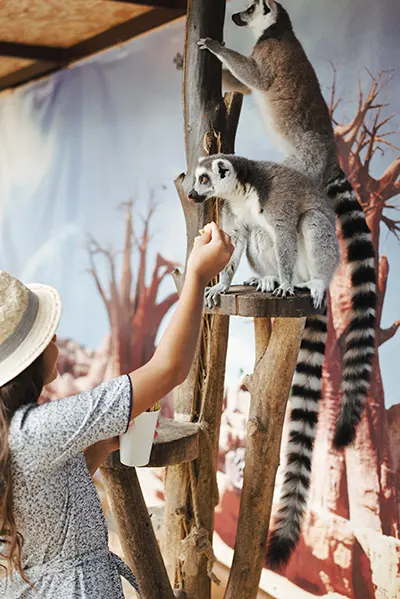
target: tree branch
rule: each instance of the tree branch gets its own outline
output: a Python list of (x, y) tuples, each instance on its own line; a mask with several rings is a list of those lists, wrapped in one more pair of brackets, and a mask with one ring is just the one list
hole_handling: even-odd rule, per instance
[(125, 313), (129, 312), (130, 302), (130, 297), (132, 282), (132, 267), (131, 263), (132, 247), (132, 211), (133, 201), (128, 201), (121, 205), (125, 211), (125, 240), (123, 254), (123, 263), (120, 287), (121, 301)]
[(92, 275), (98, 291), (102, 299), (106, 309), (108, 313), (110, 319), (110, 308), (109, 301), (101, 284), (94, 259), (94, 256), (97, 252), (96, 243), (93, 239), (89, 239), (87, 248), (90, 265), (89, 273)]
[(400, 327), (400, 320), (398, 320), (390, 327), (386, 329), (380, 329), (378, 339), (378, 346), (382, 345), (393, 337), (397, 332)]
[(388, 200), (396, 196), (400, 193), (400, 156), (398, 156), (385, 171), (381, 178), (378, 181), (380, 185), (380, 197), (383, 204)]
[(383, 214), (381, 216), (381, 221), (385, 224), (389, 231), (395, 235), (398, 241), (400, 241), (400, 220), (397, 220), (391, 219)]

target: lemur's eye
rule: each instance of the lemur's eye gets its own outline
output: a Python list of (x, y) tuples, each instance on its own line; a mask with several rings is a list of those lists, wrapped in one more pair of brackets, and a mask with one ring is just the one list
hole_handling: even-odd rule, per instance
[(208, 175), (204, 174), (202, 175), (200, 175), (199, 180), (200, 184), (207, 184), (209, 182), (209, 178)]
[(251, 14), (253, 13), (255, 9), (255, 5), (254, 4), (250, 6), (247, 12), (249, 13), (247, 14)]

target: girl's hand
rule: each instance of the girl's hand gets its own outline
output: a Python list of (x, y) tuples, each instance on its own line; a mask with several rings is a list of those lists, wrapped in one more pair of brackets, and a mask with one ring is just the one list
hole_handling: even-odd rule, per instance
[(234, 249), (229, 235), (224, 232), (213, 222), (204, 227), (204, 233), (194, 239), (194, 246), (189, 258), (187, 266), (187, 273), (193, 275), (200, 280), (204, 286), (225, 268), (229, 261)]

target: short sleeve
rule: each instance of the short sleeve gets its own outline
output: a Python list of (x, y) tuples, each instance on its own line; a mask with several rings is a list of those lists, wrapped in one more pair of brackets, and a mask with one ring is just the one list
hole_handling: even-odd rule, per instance
[(96, 442), (122, 434), (127, 430), (129, 424), (132, 404), (132, 390), (130, 377), (125, 375), (101, 384), (92, 390), (41, 405), (27, 406), (17, 412), (11, 423), (9, 440), (11, 452), (16, 454), (18, 461), (23, 460), (24, 469), (35, 469), (42, 466), (51, 464), (60, 465)]

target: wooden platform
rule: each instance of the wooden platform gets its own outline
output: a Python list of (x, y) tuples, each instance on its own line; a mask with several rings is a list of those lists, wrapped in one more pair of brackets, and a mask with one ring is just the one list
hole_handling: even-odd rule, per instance
[[(197, 424), (193, 423), (177, 422), (170, 419), (161, 419), (158, 431), (158, 436), (154, 443), (149, 464), (145, 467), (160, 467), (171, 466), (195, 460), (198, 456), (199, 450), (199, 428)], [(112, 468), (127, 468), (120, 461), (119, 450), (109, 455), (106, 461), (106, 466)]]
[(260, 318), (283, 317), (296, 317), (298, 318), (322, 313), (322, 310), (316, 310), (313, 305), (309, 292), (297, 290), (295, 296), (283, 298), (279, 298), (270, 293), (258, 291), (251, 287), (245, 286), (232, 286), (228, 293), (220, 295), (220, 306), (211, 310), (206, 309), (207, 313), (223, 314), (232, 316), (236, 316)]

